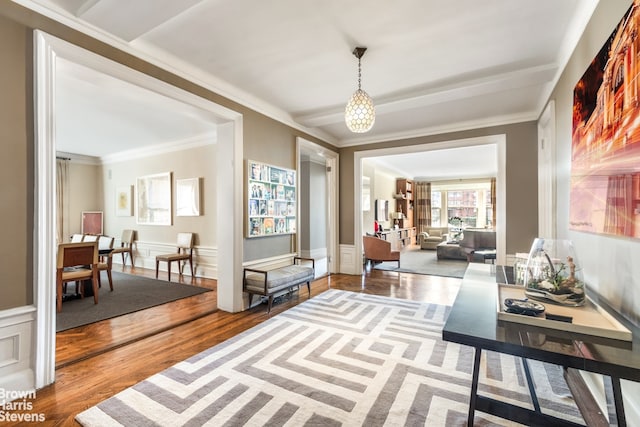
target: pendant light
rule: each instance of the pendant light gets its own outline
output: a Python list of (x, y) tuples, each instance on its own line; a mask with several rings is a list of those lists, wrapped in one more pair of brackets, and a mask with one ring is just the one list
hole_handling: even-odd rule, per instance
[(355, 133), (365, 133), (371, 129), (375, 121), (375, 108), (372, 99), (365, 91), (361, 89), (361, 59), (367, 49), (366, 47), (356, 47), (352, 53), (358, 58), (358, 88), (347, 104), (345, 110), (345, 121), (348, 128)]

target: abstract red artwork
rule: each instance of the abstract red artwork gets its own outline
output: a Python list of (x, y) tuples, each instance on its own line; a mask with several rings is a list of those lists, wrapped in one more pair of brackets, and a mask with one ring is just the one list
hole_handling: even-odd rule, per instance
[(640, 40), (638, 36), (640, 28), (640, 0), (634, 2), (574, 88), (569, 228), (573, 230), (630, 237), (640, 238)]

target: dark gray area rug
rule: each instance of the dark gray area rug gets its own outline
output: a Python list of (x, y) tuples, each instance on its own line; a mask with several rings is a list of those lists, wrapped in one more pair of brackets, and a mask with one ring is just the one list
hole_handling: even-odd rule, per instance
[(468, 263), (462, 260), (455, 260), (437, 259), (436, 251), (428, 250), (421, 250), (418, 246), (402, 249), (400, 257), (400, 268), (398, 268), (396, 262), (385, 262), (376, 264), (374, 268), (380, 270), (392, 271), (449, 277), (462, 278), (466, 270)]
[[(154, 375), (77, 415), (76, 420), (85, 427), (124, 426), (368, 426), (435, 426), (466, 427), (474, 356), (473, 348), (441, 340), (442, 327), (451, 307), (330, 289), (226, 341)], [(479, 390), (482, 395), (533, 409), (521, 359), (505, 354), (483, 351)], [(563, 379), (562, 367), (530, 360), (530, 366), (542, 412), (575, 422), (584, 422)], [(474, 426), (513, 426), (514, 423), (476, 411)]]
[[(106, 273), (102, 278), (102, 286), (99, 290), (98, 304), (94, 304), (92, 296), (87, 296), (83, 299), (67, 300), (63, 302), (62, 309), (56, 316), (56, 328), (57, 332), (130, 313), (180, 299), (210, 291), (211, 289), (143, 277), (116, 272), (112, 272), (114, 291), (110, 292)], [(75, 292), (75, 284), (68, 283), (68, 292)]]

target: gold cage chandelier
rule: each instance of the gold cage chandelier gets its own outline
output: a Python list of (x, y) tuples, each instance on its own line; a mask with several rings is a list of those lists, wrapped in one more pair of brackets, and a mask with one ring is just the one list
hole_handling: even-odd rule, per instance
[(350, 131), (357, 133), (364, 133), (370, 130), (375, 122), (375, 108), (372, 99), (365, 91), (361, 89), (361, 59), (367, 49), (366, 47), (356, 47), (352, 53), (358, 58), (358, 88), (347, 104), (345, 110), (345, 122)]

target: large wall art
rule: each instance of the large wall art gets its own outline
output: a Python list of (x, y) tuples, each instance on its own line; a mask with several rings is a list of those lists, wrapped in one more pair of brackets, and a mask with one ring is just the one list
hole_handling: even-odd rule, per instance
[(171, 200), (172, 202), (171, 182), (172, 176), (171, 172), (137, 177), (136, 188), (136, 220), (138, 224), (151, 225), (172, 225)]
[(640, 238), (640, 39), (637, 35), (640, 29), (640, 0), (636, 0), (629, 9), (575, 87), (573, 106), (573, 127), (571, 161), (571, 182), (569, 228), (573, 230)]
[(296, 200), (296, 171), (248, 160), (247, 164), (248, 176), (248, 216), (247, 237), (256, 237), (296, 233), (296, 217), (297, 213)]

